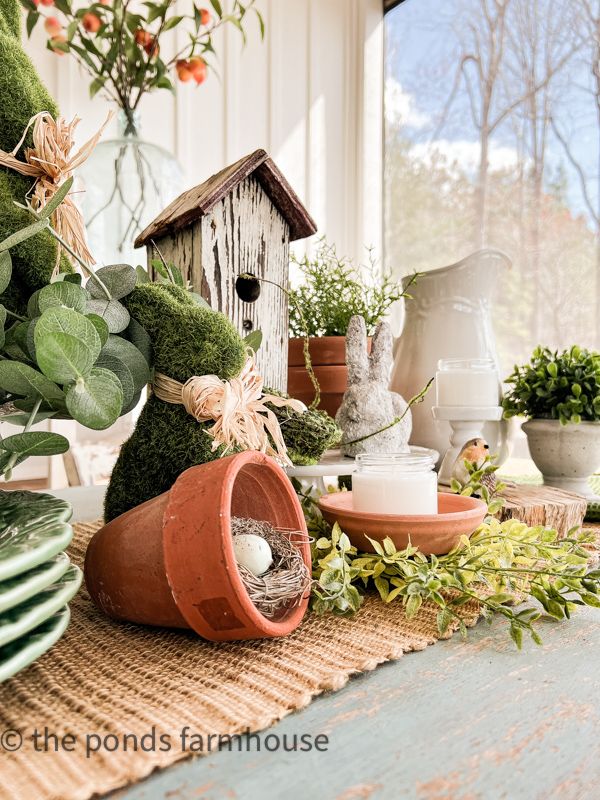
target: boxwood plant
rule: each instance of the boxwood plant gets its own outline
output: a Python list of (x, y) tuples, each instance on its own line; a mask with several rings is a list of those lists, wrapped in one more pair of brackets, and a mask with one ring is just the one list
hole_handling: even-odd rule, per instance
[[(84, 285), (80, 274), (59, 274), (54, 281), (35, 292), (28, 300), (26, 317), (0, 305), (0, 401), (2, 405), (0, 420), (24, 427), (23, 432), (0, 439), (0, 473), (8, 479), (14, 466), (32, 455), (52, 455), (64, 452), (69, 448), (68, 439), (56, 433), (29, 430), (34, 424), (52, 417), (74, 419), (90, 429), (104, 429), (113, 424), (118, 417), (134, 407), (150, 377), (150, 340), (143, 328), (132, 319), (121, 300), (129, 294), (140, 280), (149, 280), (145, 271), (123, 264), (105, 266), (95, 272), (82, 263), (87, 279)], [(28, 208), (35, 221), (0, 242), (0, 294), (5, 291), (12, 278), (11, 249), (43, 230), (60, 239), (49, 223), (51, 215), (70, 190), (72, 179), (66, 182), (39, 214)]]
[(536, 348), (529, 363), (521, 366), (515, 366), (513, 373), (506, 380), (510, 387), (503, 400), (505, 417), (521, 416), (559, 420), (563, 424), (600, 420), (600, 353), (574, 346), (562, 352), (552, 351), (544, 346)]

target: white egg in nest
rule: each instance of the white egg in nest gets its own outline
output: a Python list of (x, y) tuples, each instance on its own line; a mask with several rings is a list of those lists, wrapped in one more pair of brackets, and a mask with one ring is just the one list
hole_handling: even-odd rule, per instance
[(260, 536), (253, 534), (239, 534), (233, 537), (233, 544), (235, 557), (238, 564), (245, 567), (257, 577), (262, 575), (267, 572), (273, 562), (272, 551), (267, 541)]

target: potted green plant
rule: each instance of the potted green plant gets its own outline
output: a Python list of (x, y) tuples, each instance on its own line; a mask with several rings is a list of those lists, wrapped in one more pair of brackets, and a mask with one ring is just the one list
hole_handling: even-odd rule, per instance
[(510, 387), (503, 400), (505, 417), (526, 416), (529, 420), (523, 424), (532, 458), (542, 474), (546, 484), (581, 494), (589, 498), (594, 497), (587, 480), (600, 465), (600, 353), (574, 346), (560, 353), (543, 347), (536, 348), (529, 363), (515, 368), (507, 380)]
[(290, 290), (290, 335), (288, 357), (288, 393), (310, 405), (315, 397), (315, 389), (307, 370), (304, 349), (307, 335), (310, 357), (316, 379), (320, 387), (320, 401), (318, 407), (335, 416), (347, 387), (348, 373), (346, 365), (346, 335), (351, 317), (361, 315), (365, 320), (369, 337), (393, 304), (402, 298), (409, 296), (399, 283), (388, 273), (379, 274), (371, 251), (368, 265), (357, 266), (347, 258), (338, 256), (335, 246), (321, 239), (314, 255), (298, 259), (292, 255), (292, 263), (300, 271), (302, 282), (298, 288)]

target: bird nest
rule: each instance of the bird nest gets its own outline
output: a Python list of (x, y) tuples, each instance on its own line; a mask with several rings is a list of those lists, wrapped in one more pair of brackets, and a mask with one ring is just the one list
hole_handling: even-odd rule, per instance
[(252, 534), (262, 537), (269, 545), (272, 552), (273, 562), (267, 573), (257, 577), (243, 565), (237, 564), (241, 578), (250, 598), (258, 610), (267, 618), (272, 619), (280, 617), (282, 613), (298, 605), (309, 590), (311, 583), (311, 573), (304, 560), (299, 544), (307, 541), (306, 534), (300, 531), (276, 529), (269, 522), (245, 518), (232, 517), (231, 522), (232, 536), (243, 534)]

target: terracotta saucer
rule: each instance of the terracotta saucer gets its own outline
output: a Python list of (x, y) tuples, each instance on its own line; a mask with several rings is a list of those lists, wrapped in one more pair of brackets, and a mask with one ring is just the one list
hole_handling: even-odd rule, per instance
[(471, 536), (482, 523), (487, 513), (487, 506), (482, 500), (448, 493), (438, 493), (438, 515), (379, 515), (354, 511), (352, 505), (352, 492), (339, 492), (322, 496), (319, 506), (326, 520), (331, 523), (337, 522), (360, 552), (375, 552), (367, 536), (376, 541), (382, 541), (387, 537), (391, 538), (397, 549), (404, 549), (410, 543), (426, 555), (444, 555), (459, 543), (461, 536)]

